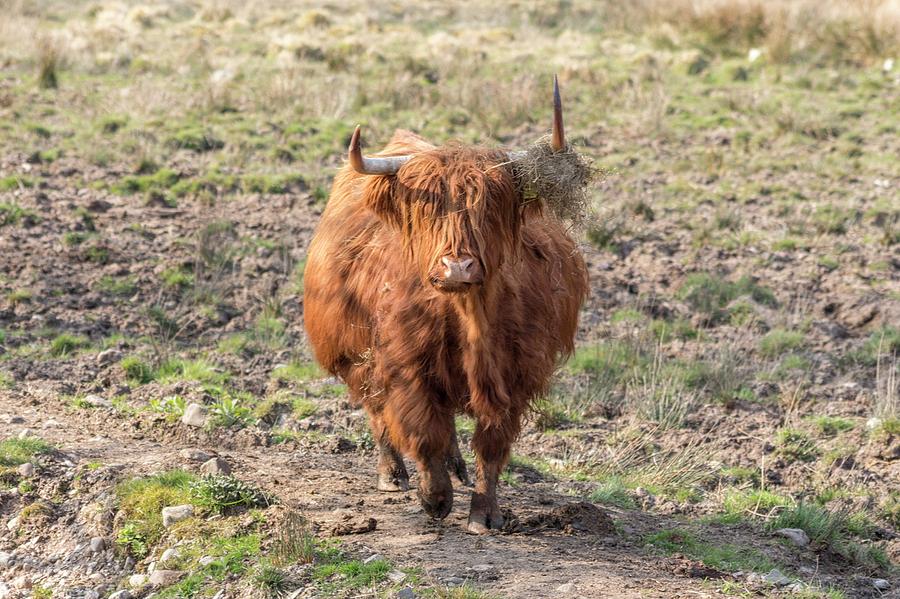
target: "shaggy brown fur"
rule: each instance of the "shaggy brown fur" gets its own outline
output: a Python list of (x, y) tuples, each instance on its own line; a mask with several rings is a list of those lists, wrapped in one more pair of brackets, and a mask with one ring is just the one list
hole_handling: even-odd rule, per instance
[[(555, 218), (544, 214), (539, 202), (523, 202), (505, 153), (453, 144), (437, 148), (410, 132), (398, 131), (382, 155), (415, 154), (394, 176), (360, 175), (346, 166), (336, 177), (330, 199), (310, 247), (304, 281), (305, 324), (316, 356), (323, 367), (347, 382), (353, 400), (365, 407), (381, 451), (378, 485), (383, 490), (407, 489), (408, 478), (400, 452), (415, 459), (420, 478), (419, 493), (424, 507), (432, 516), (444, 518), (452, 505), (452, 490), (447, 470), (466, 481), (466, 470), (455, 441), (454, 414), (464, 411), (477, 421), (473, 441), (477, 464), (469, 527), (474, 533), (503, 525), (495, 494), (497, 476), (505, 464), (529, 402), (544, 392), (560, 357), (572, 351), (579, 309), (587, 290), (586, 268), (575, 245)], [(433, 283), (442, 256), (475, 256), (484, 272), (484, 283), (456, 294), (440, 291)]]

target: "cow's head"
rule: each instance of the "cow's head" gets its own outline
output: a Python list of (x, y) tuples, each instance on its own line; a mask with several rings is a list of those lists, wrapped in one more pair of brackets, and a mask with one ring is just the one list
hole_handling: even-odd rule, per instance
[[(406, 156), (363, 157), (360, 147), (360, 130), (358, 126), (351, 139), (349, 157), (350, 166), (360, 174), (375, 175), (366, 184), (364, 194), (369, 207), (386, 223), (400, 232), (408, 249), (417, 263), (423, 282), (442, 292), (460, 292), (474, 290), (489, 282), (504, 261), (516, 255), (519, 244), (519, 229), (526, 210), (537, 209), (537, 204), (524, 201), (514, 174), (514, 162), (524, 157), (525, 152), (510, 152), (453, 144)], [(551, 146), (556, 152), (566, 148), (558, 83), (554, 78), (554, 113)]]

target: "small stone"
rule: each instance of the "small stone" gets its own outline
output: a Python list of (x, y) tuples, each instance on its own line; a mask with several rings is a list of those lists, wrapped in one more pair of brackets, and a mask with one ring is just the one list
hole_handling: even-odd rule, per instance
[(30, 589), (33, 584), (30, 578), (24, 575), (21, 575), (13, 580), (13, 587), (19, 589)]
[(86, 395), (83, 399), (83, 401), (94, 407), (112, 407), (112, 402), (101, 396), (91, 394), (93, 395)]
[(773, 569), (767, 574), (763, 577), (763, 581), (770, 584), (777, 586), (785, 586), (791, 583), (791, 579), (786, 576), (777, 569)]
[(365, 564), (369, 564), (375, 561), (382, 560), (383, 558), (380, 554), (376, 553), (364, 559), (363, 562)]
[(163, 570), (159, 569), (154, 571), (150, 576), (149, 580), (151, 584), (158, 586), (169, 586), (179, 581), (183, 577), (184, 572), (176, 570)]
[(231, 474), (231, 468), (225, 460), (219, 457), (215, 457), (207, 461), (200, 467), (200, 471), (206, 474), (219, 475), (226, 475)]
[(407, 577), (407, 573), (397, 570), (393, 570), (387, 573), (387, 577), (392, 583), (398, 584), (404, 581)]
[(10, 596), (12, 591), (6, 583), (0, 582), (0, 599), (5, 599)]
[(871, 417), (873, 418), (868, 419), (866, 423), (866, 428), (869, 430), (873, 430), (877, 429), (881, 427), (883, 422), (881, 418), (875, 417)]
[(192, 403), (187, 406), (181, 419), (182, 423), (190, 426), (201, 427), (205, 425), (207, 414), (207, 409), (202, 405), (196, 403)]
[(443, 578), (443, 582), (449, 586), (457, 586), (461, 585), (465, 583), (465, 579), (459, 577), (453, 576)]
[(11, 553), (0, 551), (0, 567), (6, 568), (10, 566), (14, 561), (14, 557)]
[(201, 450), (193, 448), (187, 448), (180, 451), (180, 455), (187, 460), (199, 462), (204, 462), (210, 459), (210, 454)]
[(25, 428), (19, 433), (18, 437), (20, 440), (29, 438), (34, 437), (36, 436), (34, 432), (30, 429), (29, 428)]
[(18, 530), (19, 526), (20, 518), (18, 517), (13, 517), (8, 521), (7, 526), (8, 530), (13, 531), (14, 531)]
[(775, 534), (787, 538), (799, 547), (805, 547), (810, 544), (810, 539), (805, 531), (801, 529), (789, 528), (775, 530)]
[(412, 588), (407, 586), (398, 591), (396, 595), (395, 594), (396, 599), (415, 599), (416, 595)]
[(180, 551), (176, 548), (169, 548), (164, 551), (161, 556), (159, 562), (163, 563), (180, 558)]
[(556, 589), (556, 592), (562, 594), (569, 594), (575, 591), (575, 582), (569, 582), (558, 586)]
[(198, 561), (199, 565), (203, 567), (205, 567), (216, 561), (216, 558), (212, 556), (202, 556)]
[(132, 594), (127, 589), (123, 590), (117, 591), (109, 595), (108, 599), (132, 599)]
[(193, 516), (193, 506), (189, 504), (184, 505), (165, 507), (162, 510), (163, 525), (167, 528), (178, 522)]
[(53, 428), (62, 428), (62, 424), (54, 418), (49, 418), (43, 423), (42, 428), (46, 429)]
[(111, 363), (118, 362), (122, 357), (122, 352), (114, 348), (110, 348), (101, 352), (97, 354), (96, 361), (98, 365), (106, 365)]
[(33, 464), (28, 462), (22, 464), (17, 468), (17, 472), (24, 477), (30, 477), (34, 475), (35, 470)]
[(489, 564), (476, 564), (471, 567), (470, 570), (481, 573), (489, 571), (494, 567)]
[(891, 587), (891, 583), (885, 579), (873, 579), (872, 583), (874, 587), (878, 590), (882, 591), (887, 590)]
[(83, 593), (83, 599), (100, 599), (100, 594), (97, 590), (89, 589)]
[(90, 542), (90, 549), (92, 553), (97, 554), (103, 552), (106, 544), (104, 538), (99, 536), (97, 537), (93, 537)]

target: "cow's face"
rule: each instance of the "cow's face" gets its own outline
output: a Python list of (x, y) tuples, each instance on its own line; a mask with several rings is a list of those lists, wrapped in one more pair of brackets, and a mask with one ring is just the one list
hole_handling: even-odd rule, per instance
[(506, 164), (507, 159), (504, 153), (460, 146), (449, 146), (415, 155), (392, 176), (374, 177), (366, 191), (368, 205), (384, 221), (402, 234), (406, 246), (416, 262), (423, 282), (441, 292), (454, 293), (474, 290), (488, 283), (503, 263), (516, 252), (522, 208), (514, 180)]

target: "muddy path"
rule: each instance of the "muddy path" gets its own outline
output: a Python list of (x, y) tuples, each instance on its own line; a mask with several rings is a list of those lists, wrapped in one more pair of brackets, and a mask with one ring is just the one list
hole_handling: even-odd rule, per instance
[[(454, 509), (444, 522), (433, 521), (423, 513), (413, 492), (394, 494), (378, 493), (374, 488), (373, 454), (357, 451), (335, 454), (308, 448), (243, 446), (225, 450), (207, 435), (179, 424), (173, 440), (172, 431), (152, 426), (147, 428), (98, 410), (87, 418), (76, 418), (56, 401), (26, 392), (22, 395), (0, 394), (0, 437), (13, 437), (30, 428), (59, 449), (75, 465), (100, 462), (130, 478), (176, 467), (197, 468), (181, 451), (195, 448), (226, 459), (240, 478), (251, 480), (276, 496), (281, 503), (301, 512), (326, 534), (336, 523), (374, 518), (378, 523), (374, 531), (342, 537), (345, 545), (362, 556), (378, 554), (401, 566), (419, 568), (435, 583), (452, 585), (467, 582), (509, 597), (537, 598), (555, 595), (577, 597), (695, 597), (721, 595), (701, 579), (674, 575), (676, 571), (691, 572), (682, 559), (655, 557), (639, 546), (643, 533), (671, 524), (666, 517), (609, 509), (617, 530), (567, 530), (547, 517), (556, 508), (574, 503), (572, 497), (562, 494), (552, 482), (542, 481), (526, 485), (501, 487), (501, 503), (518, 521), (531, 523), (518, 531), (476, 537), (465, 532), (470, 489), (456, 487)], [(84, 539), (71, 538), (73, 544)]]

